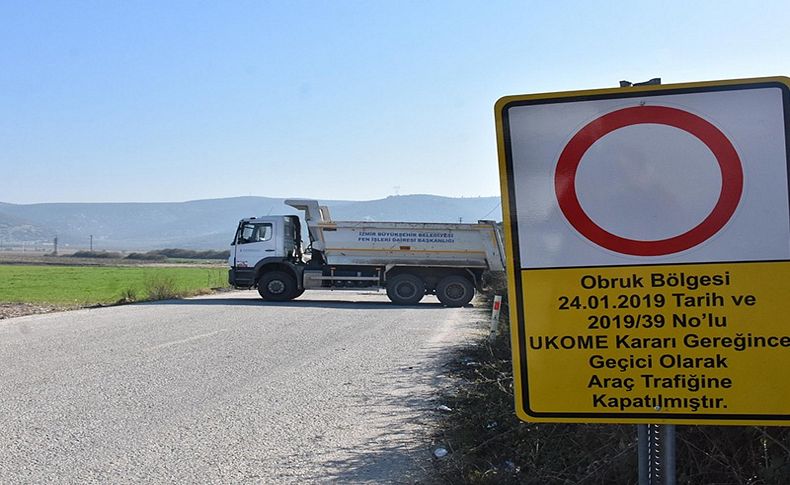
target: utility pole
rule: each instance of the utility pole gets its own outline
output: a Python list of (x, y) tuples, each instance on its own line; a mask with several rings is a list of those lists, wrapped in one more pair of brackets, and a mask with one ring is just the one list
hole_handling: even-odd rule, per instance
[(90, 235), (90, 252), (93, 252), (93, 235)]

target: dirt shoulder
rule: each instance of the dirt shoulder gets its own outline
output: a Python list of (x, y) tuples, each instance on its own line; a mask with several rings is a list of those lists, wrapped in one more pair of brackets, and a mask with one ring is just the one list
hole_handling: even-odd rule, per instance
[(29, 315), (49, 313), (73, 309), (73, 307), (62, 306), (43, 304), (21, 303), (0, 303), (0, 320), (24, 316)]

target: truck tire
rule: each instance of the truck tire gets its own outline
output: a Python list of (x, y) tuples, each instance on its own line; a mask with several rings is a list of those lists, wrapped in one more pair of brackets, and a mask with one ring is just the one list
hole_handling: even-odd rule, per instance
[(475, 292), (474, 285), (465, 277), (457, 275), (450, 275), (441, 279), (437, 285), (436, 290), (436, 295), (442, 304), (448, 307), (461, 307), (466, 305), (473, 299)]
[(264, 300), (275, 301), (285, 301), (293, 299), (297, 296), (297, 291), (295, 279), (290, 274), (280, 271), (274, 271), (263, 274), (258, 283), (258, 291), (260, 295)]
[(422, 279), (412, 274), (404, 273), (395, 276), (388, 281), (386, 288), (389, 299), (394, 303), (400, 305), (413, 305), (418, 303), (425, 295), (425, 285)]

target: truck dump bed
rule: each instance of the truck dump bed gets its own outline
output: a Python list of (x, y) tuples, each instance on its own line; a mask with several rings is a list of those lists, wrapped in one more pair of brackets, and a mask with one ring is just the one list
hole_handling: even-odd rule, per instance
[(316, 224), (323, 242), (325, 259), (329, 265), (397, 265), (467, 267), (500, 271), (504, 269), (502, 259), (501, 240), (494, 223), (461, 224), (385, 222), (352, 222), (329, 221)]

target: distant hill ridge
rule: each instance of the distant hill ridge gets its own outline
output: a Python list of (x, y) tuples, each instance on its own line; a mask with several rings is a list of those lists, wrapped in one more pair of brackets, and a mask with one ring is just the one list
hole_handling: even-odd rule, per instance
[[(173, 247), (196, 249), (224, 249), (228, 246), (238, 220), (245, 217), (298, 213), (283, 203), (285, 199), (247, 196), (171, 203), (60, 203), (16, 204), (0, 203), (0, 245), (7, 247), (16, 244), (34, 244), (49, 243), (57, 235), (60, 245), (83, 248), (88, 247), (90, 235), (94, 236), (94, 249), (113, 249), (146, 250)], [(475, 222), (480, 219), (502, 220), (498, 197), (456, 198), (427, 195), (403, 195), (368, 201), (320, 200), (321, 204), (329, 206), (333, 220), (433, 222)]]

